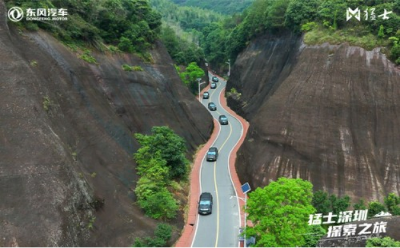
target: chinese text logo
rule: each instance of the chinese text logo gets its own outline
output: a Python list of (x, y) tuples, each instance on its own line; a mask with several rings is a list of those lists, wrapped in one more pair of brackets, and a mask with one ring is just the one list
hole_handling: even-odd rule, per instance
[[(329, 226), (327, 236), (328, 238), (333, 237), (349, 236), (362, 235), (367, 235), (373, 233), (375, 234), (380, 233), (386, 233), (387, 222), (381, 222), (376, 222), (373, 224), (368, 223), (358, 224), (347, 224), (335, 226)], [(311, 225), (332, 224), (339, 223), (346, 223), (354, 221), (365, 221), (367, 218), (368, 210), (357, 210), (353, 211), (344, 211), (339, 213), (339, 215), (335, 215), (331, 212), (324, 216), (320, 213), (314, 214), (309, 216), (309, 220), (308, 224)], [(358, 227), (365, 227), (357, 233), (356, 232)], [(336, 222), (332, 219), (338, 216), (338, 221)], [(373, 225), (372, 231), (369, 229)]]
[[(357, 7), (356, 9), (348, 8), (346, 11), (346, 21), (348, 21), (353, 17), (359, 21), (361, 21), (361, 10)], [(368, 8), (363, 11), (364, 15), (364, 20), (368, 21), (369, 20), (376, 20), (375, 10), (377, 9), (373, 8)], [(390, 19), (388, 15), (392, 13), (392, 11), (388, 11), (385, 9), (384, 8), (384, 13), (380, 15), (378, 15), (378, 18), (382, 18), (384, 20)]]
[[(68, 17), (68, 10), (64, 8), (39, 8), (35, 9), (29, 8), (27, 9), (26, 10), (26, 21), (64, 21), (68, 20), (67, 15)], [(8, 16), (10, 20), (15, 22), (20, 21), (24, 17), (24, 13), (22, 9), (18, 7), (11, 7), (8, 12)]]

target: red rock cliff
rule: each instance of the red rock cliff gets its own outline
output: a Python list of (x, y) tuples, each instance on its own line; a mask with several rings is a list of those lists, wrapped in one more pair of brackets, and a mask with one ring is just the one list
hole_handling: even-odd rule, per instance
[(355, 200), (362, 197), (368, 200), (376, 199), (383, 200), (383, 196), (390, 192), (400, 193), (400, 71), (377, 49), (370, 51), (344, 44), (336, 46), (327, 45), (313, 46), (304, 45), (300, 37), (288, 33), (279, 36), (267, 35), (252, 42), (238, 57), (233, 68), (227, 91), (234, 87), (242, 94), (239, 99), (228, 98), (228, 103), (251, 123), (247, 138), (239, 152), (237, 167), (238, 173), (242, 182), (249, 181), (254, 186), (264, 186), (280, 177), (298, 177), (309, 180), (314, 184), (314, 190), (325, 190), (342, 196), (347, 193)]

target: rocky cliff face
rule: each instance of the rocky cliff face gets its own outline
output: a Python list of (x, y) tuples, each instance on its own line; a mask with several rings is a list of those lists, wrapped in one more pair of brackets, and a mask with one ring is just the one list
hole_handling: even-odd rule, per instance
[[(126, 55), (94, 54), (99, 65), (90, 65), (46, 33), (21, 33), (7, 25), (4, 2), (0, 1), (0, 103), (0, 233), (0, 246), (130, 246), (135, 237), (153, 234), (156, 222), (144, 216), (142, 211), (134, 204), (135, 198), (133, 192), (137, 180), (132, 154), (139, 147), (133, 138), (133, 133), (139, 132), (148, 133), (153, 125), (168, 125), (187, 140), (188, 149), (192, 152), (200, 144), (207, 140), (212, 130), (212, 119), (208, 112), (202, 107), (182, 84), (164, 47), (158, 43), (151, 52), (154, 63), (146, 64), (134, 56)], [(120, 66), (125, 63), (131, 65), (139, 65), (145, 70), (141, 72), (124, 72)], [(183, 226), (182, 218), (177, 225)]]
[(237, 167), (238, 173), (242, 182), (249, 181), (254, 186), (264, 186), (280, 177), (298, 177), (309, 180), (314, 184), (314, 190), (323, 190), (340, 195), (348, 194), (355, 200), (362, 197), (368, 200), (376, 199), (383, 200), (383, 196), (390, 192), (400, 193), (400, 71), (377, 49), (370, 51), (344, 44), (336, 46), (326, 44), (319, 46), (307, 46), (302, 43), (302, 38), (291, 34), (282, 34), (278, 36), (267, 35), (254, 41), (237, 58), (229, 80), (227, 92), (234, 86), (242, 96), (228, 99), (228, 104), (243, 116), (250, 122), (250, 128), (245, 142), (239, 152)]

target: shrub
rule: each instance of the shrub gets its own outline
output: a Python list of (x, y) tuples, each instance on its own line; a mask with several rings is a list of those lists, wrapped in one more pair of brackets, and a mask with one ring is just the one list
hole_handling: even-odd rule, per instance
[(126, 71), (133, 71), (133, 68), (130, 66), (126, 64), (123, 64), (122, 67), (123, 70)]
[(136, 238), (133, 247), (165, 247), (167, 244), (172, 235), (172, 229), (170, 225), (162, 223), (163, 224), (158, 224), (158, 225), (154, 233), (154, 237), (146, 237), (142, 239), (140, 238)]
[(301, 27), (301, 31), (306, 32), (310, 31), (318, 27), (318, 25), (314, 22), (310, 22), (303, 24)]
[(163, 219), (165, 218), (170, 219), (176, 217), (176, 211), (178, 210), (178, 206), (175, 200), (170, 192), (166, 188), (162, 188), (161, 190), (153, 194), (149, 195), (146, 199), (138, 200), (139, 206), (144, 210), (146, 215), (152, 218), (157, 219)]
[(126, 64), (123, 64), (122, 67), (123, 70), (126, 71), (143, 71), (143, 68), (140, 66), (130, 66)]
[(371, 218), (377, 214), (383, 211), (386, 211), (386, 209), (384, 205), (378, 202), (370, 202), (368, 206), (368, 218)]
[(51, 105), (51, 102), (49, 97), (48, 96), (44, 96), (46, 97), (43, 97), (43, 107), (46, 112), (48, 112)]
[(97, 64), (97, 63), (96, 59), (92, 56), (90, 51), (89, 50), (86, 50), (83, 52), (84, 53), (80, 55), (80, 58), (89, 63), (93, 64)]
[(176, 178), (180, 178), (186, 175), (187, 171), (187, 167), (188, 161), (185, 157), (185, 152), (187, 151), (184, 139), (178, 135), (174, 133), (171, 129), (165, 126), (161, 126), (159, 127), (153, 127), (151, 131), (153, 135), (144, 135), (139, 133), (135, 134), (135, 137), (142, 147), (146, 147), (143, 149), (139, 149), (134, 156), (136, 161), (140, 163), (145, 160), (149, 160), (152, 158), (150, 156), (159, 152), (162, 159), (166, 160), (167, 164), (165, 165), (169, 167), (169, 178), (172, 179)]
[(366, 248), (367, 247), (400, 247), (400, 241), (396, 241), (393, 239), (389, 237), (380, 238), (376, 237), (375, 237), (367, 240)]

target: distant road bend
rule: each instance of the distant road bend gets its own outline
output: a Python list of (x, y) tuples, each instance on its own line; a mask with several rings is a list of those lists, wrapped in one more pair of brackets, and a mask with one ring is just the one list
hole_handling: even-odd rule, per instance
[[(202, 161), (199, 178), (200, 184), (200, 194), (203, 192), (210, 192), (213, 196), (213, 210), (211, 215), (197, 215), (196, 227), (194, 237), (192, 243), (192, 247), (211, 247), (215, 246), (228, 247), (237, 247), (239, 242), (239, 228), (241, 225), (239, 201), (237, 197), (236, 191), (232, 181), (229, 169), (229, 158), (233, 149), (238, 143), (243, 134), (243, 127), (240, 121), (230, 114), (221, 104), (220, 99), (222, 92), (226, 85), (226, 81), (220, 78), (216, 89), (209, 89), (209, 99), (200, 99), (202, 103), (207, 109), (208, 102), (214, 102), (217, 107), (217, 111), (209, 111), (218, 122), (219, 115), (224, 115), (228, 117), (229, 125), (220, 125), (220, 130), (217, 137), (212, 146), (217, 147), (219, 151), (219, 155), (216, 162), (207, 162), (205, 155)], [(209, 73), (210, 78), (215, 76)]]

